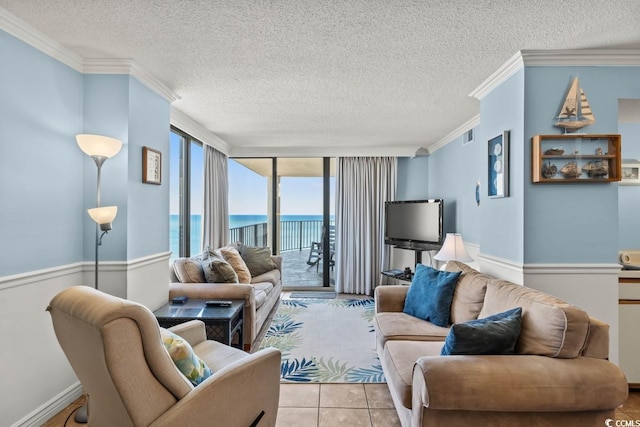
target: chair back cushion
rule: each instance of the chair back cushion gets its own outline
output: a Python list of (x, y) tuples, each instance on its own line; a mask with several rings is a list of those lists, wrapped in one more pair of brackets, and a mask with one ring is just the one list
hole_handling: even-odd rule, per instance
[(142, 305), (109, 295), (85, 286), (74, 286), (64, 290), (53, 298), (48, 308), (51, 315), (55, 333), (64, 352), (89, 398), (89, 425), (106, 425), (128, 426), (149, 424), (193, 389), (188, 380), (179, 372), (162, 344), (158, 324), (152, 313)]

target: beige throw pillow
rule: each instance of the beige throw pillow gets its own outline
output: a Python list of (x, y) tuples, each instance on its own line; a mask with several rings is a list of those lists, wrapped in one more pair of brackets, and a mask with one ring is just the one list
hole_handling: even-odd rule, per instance
[(232, 266), (238, 277), (238, 282), (247, 284), (251, 283), (251, 274), (246, 264), (240, 255), (238, 251), (234, 248), (221, 248), (220, 251), (225, 260)]
[(181, 283), (202, 283), (206, 281), (203, 273), (203, 269), (201, 265), (201, 261), (197, 256), (192, 258), (179, 258), (174, 261), (173, 266), (176, 276)]

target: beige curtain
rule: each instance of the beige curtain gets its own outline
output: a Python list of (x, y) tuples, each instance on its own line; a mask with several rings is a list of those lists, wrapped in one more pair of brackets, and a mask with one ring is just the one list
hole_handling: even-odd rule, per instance
[(384, 243), (384, 201), (395, 199), (396, 183), (397, 157), (345, 157), (338, 158), (336, 184), (336, 292), (343, 293), (372, 295), (381, 277), (380, 273), (388, 263), (389, 252)]
[(205, 144), (204, 147), (204, 195), (202, 235), (203, 249), (208, 246), (212, 248), (217, 248), (228, 244), (229, 236), (228, 197), (228, 175), (227, 156), (210, 146)]

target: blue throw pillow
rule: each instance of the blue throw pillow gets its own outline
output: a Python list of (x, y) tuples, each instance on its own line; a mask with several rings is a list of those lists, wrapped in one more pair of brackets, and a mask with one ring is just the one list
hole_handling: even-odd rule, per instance
[(418, 264), (411, 284), (406, 297), (403, 312), (418, 318), (429, 321), (437, 326), (446, 327), (449, 325), (450, 312), (455, 287), (461, 272), (449, 272), (437, 270), (421, 264)]
[(513, 354), (521, 331), (521, 317), (522, 311), (521, 306), (507, 311), (484, 318), (462, 323), (453, 324), (445, 340), (445, 344), (441, 351), (441, 355), (488, 355)]

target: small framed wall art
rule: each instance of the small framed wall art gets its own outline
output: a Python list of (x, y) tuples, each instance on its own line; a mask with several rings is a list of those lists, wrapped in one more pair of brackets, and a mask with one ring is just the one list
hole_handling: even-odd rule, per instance
[(162, 154), (160, 151), (144, 146), (143, 151), (142, 183), (144, 183), (160, 185), (162, 178)]
[(488, 198), (494, 198), (509, 197), (509, 131), (504, 131), (503, 133), (489, 140), (487, 145), (488, 165)]
[(640, 185), (640, 161), (635, 160), (631, 160), (623, 159), (621, 166), (621, 176), (620, 185)]

